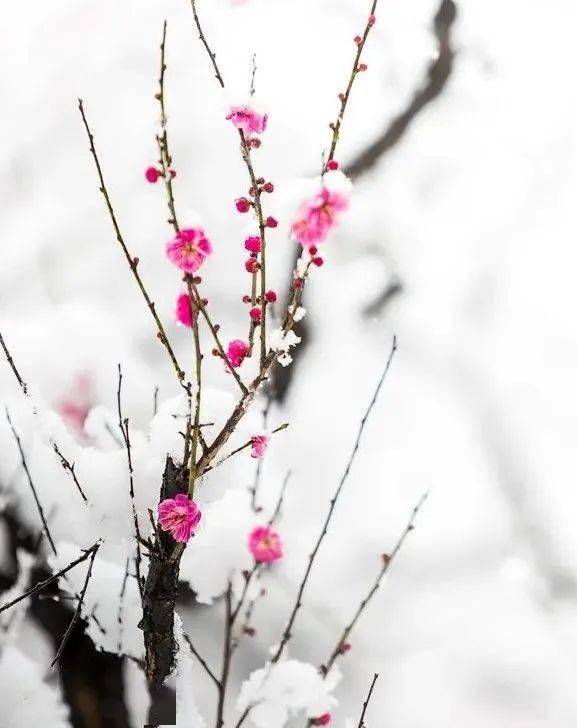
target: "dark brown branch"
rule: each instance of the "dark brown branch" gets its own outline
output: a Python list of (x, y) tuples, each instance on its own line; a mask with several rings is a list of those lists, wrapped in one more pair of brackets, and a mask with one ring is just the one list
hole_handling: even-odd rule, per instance
[(22, 378), (8, 349), (1, 332), (0, 333), (0, 345), (3, 350), (7, 360), (24, 394), (27, 395), (27, 385)]
[(189, 637), (186, 633), (183, 633), (185, 641), (193, 654), (209, 676), (216, 686), (219, 691), (220, 689), (220, 682), (211, 669), (206, 661), (202, 657), (196, 649), (193, 644)]
[(216, 54), (212, 52), (202, 29), (196, 8), (196, 0), (190, 0), (196, 27), (199, 34), (199, 38), (204, 46), (213, 66), (216, 78), (223, 89), (225, 84), (216, 61)]
[(375, 673), (366, 699), (363, 704), (362, 712), (361, 713), (357, 728), (365, 728), (364, 718), (365, 718), (366, 711), (370, 702), (375, 685), (379, 676)]
[(96, 544), (92, 549), (90, 560), (84, 584), (79, 596), (76, 608), (72, 619), (65, 633), (55, 656), (51, 663), (51, 668), (57, 662), (58, 662), (73, 630), (80, 617), (81, 609), (91, 575), (95, 558), (100, 545), (101, 544)]
[(48, 578), (39, 582), (34, 586), (18, 597), (0, 607), (0, 614), (26, 598), (35, 596), (76, 566), (89, 558), (92, 554), (98, 548), (99, 544), (94, 544), (91, 548), (85, 551), (82, 556), (72, 562), (66, 567)]
[(72, 478), (74, 483), (85, 503), (89, 502), (87, 498), (83, 491), (79, 481), (76, 475), (75, 468), (75, 464), (70, 462), (62, 453), (57, 444), (54, 441), (52, 444), (55, 452), (59, 457), (63, 468), (69, 472)]
[(326, 664), (321, 667), (321, 671), (324, 675), (328, 674), (339, 655), (343, 654), (343, 646), (347, 643), (351, 633), (365, 610), (380, 587), (383, 579), (393, 561), (402, 547), (408, 535), (414, 528), (414, 524), (416, 517), (428, 494), (424, 494), (413, 509), (409, 520), (405, 528), (396, 543), (390, 554), (384, 554), (382, 557), (382, 566), (372, 586), (367, 594), (360, 603), (350, 621), (346, 626), (328, 660)]
[(307, 567), (298, 589), (296, 599), (278, 647), (272, 659), (273, 664), (277, 662), (283, 653), (286, 646), (291, 637), (293, 625), (299, 610), (302, 605), (302, 599), (316, 556), (325, 537), (340, 495), (348, 477), (359, 447), (366, 423), (375, 404), (390, 367), (396, 348), (396, 337), (394, 337), (392, 347), (384, 369), (367, 409), (361, 421), (355, 442), (344, 471), (337, 488), (331, 500), (329, 509), (319, 536), (309, 557)]
[(155, 303), (151, 299), (138, 272), (138, 259), (132, 257), (127, 247), (120, 229), (103, 176), (101, 167), (94, 143), (94, 137), (90, 129), (83, 107), (83, 101), (79, 99), (79, 109), (89, 142), (89, 147), (97, 172), (100, 184), (100, 191), (103, 195), (110, 218), (118, 241), (129, 265), (131, 271), (154, 320), (158, 331), (157, 336), (168, 352), (179, 381), (184, 388), (188, 390), (189, 386), (185, 381), (185, 372), (180, 366), (167, 336), (163, 325), (156, 311)]
[(21, 463), (25, 472), (31, 490), (39, 513), (45, 534), (52, 550), (55, 555), (57, 553), (55, 544), (52, 538), (44, 511), (39, 499), (38, 494), (31, 476), (27, 463), (20, 438), (12, 422), (8, 409), (5, 408), (6, 417), (17, 445), (21, 459)]

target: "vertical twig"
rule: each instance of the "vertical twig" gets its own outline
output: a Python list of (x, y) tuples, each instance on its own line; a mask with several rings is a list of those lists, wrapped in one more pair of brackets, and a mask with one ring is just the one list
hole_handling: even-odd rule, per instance
[(196, 7), (196, 0), (190, 0), (196, 27), (199, 34), (199, 38), (203, 44), (210, 59), (217, 79), (221, 87), (224, 88), (225, 84), (217, 64), (216, 61), (216, 54), (212, 52), (201, 27)]
[(231, 647), (232, 615), (232, 584), (229, 582), (225, 597), (225, 624), (223, 650), (223, 656), (221, 677), (219, 683), (219, 690), (216, 721), (215, 728), (221, 728), (224, 724), (224, 714), (227, 684), (228, 680), (232, 652)]
[(66, 457), (62, 453), (57, 444), (53, 441), (52, 443), (54, 451), (59, 457), (63, 468), (69, 472), (79, 492), (85, 503), (89, 502), (87, 498), (83, 491), (79, 481), (76, 475), (75, 468), (75, 463), (70, 463)]
[(135, 502), (134, 481), (134, 476), (128, 418), (123, 419), (121, 398), (122, 382), (122, 372), (120, 363), (118, 363), (118, 372), (117, 405), (119, 419), (118, 424), (122, 434), (127, 454), (127, 458), (129, 479), (129, 490), (131, 502), (136, 544), (136, 553), (135, 564), (136, 574), (141, 602), (143, 602), (143, 586), (141, 572), (141, 564), (142, 560), (141, 547), (141, 535), (137, 511)]

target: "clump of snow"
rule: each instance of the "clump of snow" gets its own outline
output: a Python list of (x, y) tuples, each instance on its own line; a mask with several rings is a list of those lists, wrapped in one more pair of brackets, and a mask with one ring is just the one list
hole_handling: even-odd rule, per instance
[(336, 704), (336, 700), (331, 694), (340, 678), (338, 671), (332, 671), (325, 681), (315, 666), (293, 659), (274, 664), (270, 663), (252, 673), (246, 681), (242, 684), (236, 707), (241, 712), (251, 705), (250, 719), (257, 728), (283, 728), (289, 719), (301, 714), (307, 718), (317, 717), (327, 712)]
[(209, 604), (226, 590), (228, 582), (245, 569), (250, 569), (253, 563), (248, 548), (248, 537), (254, 518), (250, 505), (250, 498), (248, 492), (231, 490), (218, 500), (205, 506), (202, 519), (197, 532), (185, 551), (181, 561), (180, 578), (188, 582), (197, 595), (197, 602)]

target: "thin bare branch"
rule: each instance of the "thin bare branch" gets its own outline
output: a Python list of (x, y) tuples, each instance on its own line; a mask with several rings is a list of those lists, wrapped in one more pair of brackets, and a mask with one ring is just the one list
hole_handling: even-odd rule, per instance
[(382, 559), (382, 565), (376, 578), (373, 584), (366, 595), (361, 601), (349, 623), (345, 627), (340, 637), (327, 662), (321, 667), (321, 671), (324, 675), (328, 674), (339, 655), (344, 654), (345, 650), (342, 648), (348, 643), (349, 637), (361, 616), (380, 587), (381, 583), (391, 564), (402, 547), (408, 535), (414, 528), (414, 523), (417, 515), (420, 509), (429, 494), (425, 493), (420, 499), (413, 509), (408, 522), (390, 554), (383, 554)]
[(377, 673), (375, 673), (371, 684), (369, 690), (366, 700), (364, 701), (362, 710), (358, 724), (357, 728), (365, 728), (364, 718), (376, 683), (379, 676)]
[(94, 162), (100, 183), (100, 190), (104, 198), (109, 215), (118, 241), (126, 258), (127, 262), (154, 320), (158, 331), (157, 336), (166, 349), (170, 358), (179, 381), (186, 390), (189, 385), (185, 381), (185, 373), (178, 361), (166, 334), (164, 327), (156, 311), (155, 303), (151, 299), (138, 271), (138, 259), (130, 254), (120, 229), (104, 179), (98, 155), (95, 148), (94, 139), (85, 114), (82, 100), (79, 99), (78, 106), (88, 138), (90, 151)]
[(0, 613), (10, 608), (24, 599), (35, 596), (76, 566), (88, 559), (98, 546), (98, 544), (94, 544), (91, 548), (85, 551), (82, 556), (72, 562), (66, 567), (44, 580), (37, 583), (36, 585), (8, 603), (0, 606)]
[(394, 336), (392, 347), (384, 369), (367, 409), (361, 421), (355, 442), (339, 484), (330, 502), (330, 506), (321, 531), (308, 560), (308, 564), (298, 589), (296, 599), (278, 647), (272, 659), (273, 664), (277, 662), (282, 655), (287, 644), (291, 637), (291, 631), (295, 620), (302, 603), (302, 599), (316, 556), (325, 537), (340, 495), (349, 475), (353, 463), (357, 454), (366, 423), (375, 404), (390, 367), (397, 345)]
[(17, 445), (20, 455), (22, 464), (40, 516), (43, 528), (53, 553), (56, 555), (56, 547), (50, 532), (44, 510), (38, 496), (38, 494), (30, 473), (20, 438), (11, 420), (8, 408), (5, 408), (6, 417)]
[(204, 46), (212, 64), (215, 74), (215, 76), (222, 88), (224, 88), (225, 84), (216, 61), (216, 54), (211, 49), (205, 36), (202, 28), (200, 22), (196, 8), (196, 0), (190, 0), (196, 27), (199, 34), (199, 38)]
[(28, 393), (27, 389), (27, 385), (22, 378), (10, 353), (10, 352), (0, 331), (0, 345), (3, 350), (7, 360), (24, 394), (27, 395)]
[(208, 664), (201, 656), (186, 633), (183, 632), (184, 638), (192, 653), (196, 658), (219, 690), (220, 690), (220, 682), (211, 669)]
[(51, 663), (51, 668), (59, 660), (74, 628), (80, 617), (81, 609), (91, 575), (95, 558), (100, 545), (101, 544), (97, 544), (93, 547), (84, 584), (79, 597), (73, 617), (65, 633), (55, 656)]
[(60, 459), (63, 468), (70, 473), (74, 483), (85, 503), (87, 503), (88, 499), (83, 491), (79, 481), (76, 475), (75, 468), (75, 464), (70, 462), (63, 454), (59, 448), (56, 442), (53, 441), (52, 444), (55, 452)]

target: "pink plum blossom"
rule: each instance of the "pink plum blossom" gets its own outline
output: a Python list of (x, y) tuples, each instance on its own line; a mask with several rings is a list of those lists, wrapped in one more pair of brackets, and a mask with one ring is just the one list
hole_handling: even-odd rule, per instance
[(175, 541), (185, 543), (188, 541), (201, 518), (201, 512), (196, 503), (184, 494), (177, 494), (174, 499), (166, 499), (159, 504), (158, 509), (158, 518), (160, 526), (163, 531), (170, 531)]
[(327, 712), (318, 717), (311, 720), (312, 725), (317, 726), (325, 726), (329, 724), (331, 720), (331, 714)]
[(267, 434), (263, 433), (264, 434), (253, 435), (251, 438), (251, 457), (256, 458), (262, 458), (264, 455), (268, 446), (271, 437)]
[(249, 537), (249, 549), (255, 560), (260, 563), (271, 563), (281, 558), (283, 554), (281, 541), (278, 534), (268, 526), (258, 526), (253, 529)]
[(196, 321), (198, 316), (198, 310), (192, 307), (189, 294), (187, 292), (183, 292), (177, 297), (175, 317), (178, 323), (190, 329)]
[(68, 425), (79, 435), (83, 435), (85, 421), (91, 409), (94, 405), (93, 380), (91, 375), (87, 372), (80, 372), (76, 376), (73, 386), (67, 394), (57, 405), (57, 409), (59, 413)]
[(309, 248), (325, 240), (329, 232), (338, 222), (339, 214), (347, 209), (349, 204), (349, 199), (347, 195), (340, 191), (331, 190), (324, 185), (313, 199), (303, 204), (300, 210), (298, 219), (292, 225), (291, 229), (299, 243), (305, 248)]
[(175, 266), (188, 273), (192, 273), (198, 270), (208, 255), (212, 254), (212, 246), (210, 242), (206, 237), (203, 228), (190, 228), (181, 230), (166, 246), (166, 253), (168, 258)]
[(243, 340), (233, 340), (228, 344), (227, 357), (232, 367), (236, 368), (240, 367), (249, 352), (249, 346)]
[(232, 106), (226, 118), (232, 122), (234, 126), (243, 131), (245, 135), (250, 137), (254, 133), (260, 134), (265, 131), (268, 119), (267, 114), (260, 114), (248, 106)]
[(260, 236), (250, 236), (245, 239), (244, 244), (245, 249), (253, 253), (259, 253), (261, 249), (261, 240)]

